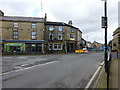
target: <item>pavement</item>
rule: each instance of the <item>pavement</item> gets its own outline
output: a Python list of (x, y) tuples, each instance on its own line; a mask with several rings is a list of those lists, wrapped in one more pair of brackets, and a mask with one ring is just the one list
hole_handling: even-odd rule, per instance
[[(120, 53), (116, 54), (118, 53), (115, 52), (111, 54), (112, 56), (112, 60), (110, 64), (110, 74), (109, 78), (110, 76), (109, 81), (109, 88), (115, 90), (113, 89), (119, 90), (120, 88), (120, 78), (119, 77), (120, 71), (119, 67), (120, 69)], [(101, 71), (101, 72), (98, 77), (95, 85), (94, 88), (105, 88), (103, 89), (107, 88), (107, 75), (104, 69), (104, 66)]]
[(80, 54), (72, 54), (54, 55), (45, 55), (27, 56), (7, 56), (3, 57), (3, 61), (4, 65), (9, 65), (10, 68), (13, 68), (19, 65), (24, 66), (25, 64), (38, 62), (41, 61), (46, 61), (51, 60), (50, 62), (39, 64), (28, 67), (24, 67), (20, 69), (14, 70), (7, 68), (3, 68), (3, 72), (4, 72), (2, 76), (3, 86), (3, 88), (85, 88), (85, 87), (97, 69), (99, 65), (103, 60), (103, 53), (99, 53), (100, 52), (96, 53)]

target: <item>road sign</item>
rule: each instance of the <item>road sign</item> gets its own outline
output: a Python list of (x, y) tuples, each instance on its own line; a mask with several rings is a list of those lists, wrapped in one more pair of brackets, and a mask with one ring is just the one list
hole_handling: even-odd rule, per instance
[(100, 27), (104, 28), (107, 28), (107, 17), (103, 17), (102, 15), (102, 26)]

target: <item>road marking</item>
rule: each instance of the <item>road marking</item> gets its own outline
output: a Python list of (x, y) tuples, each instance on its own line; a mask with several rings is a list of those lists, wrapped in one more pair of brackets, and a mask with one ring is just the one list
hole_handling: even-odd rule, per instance
[(19, 58), (28, 58), (26, 57), (16, 57)]
[(1, 57), (4, 58), (13, 58), (11, 57)]
[(43, 66), (49, 64), (55, 63), (56, 62), (60, 62), (58, 61), (52, 61), (54, 62), (50, 62), (46, 63), (33, 66), (25, 68), (19, 69), (20, 70), (15, 70), (8, 72), (0, 74), (0, 76), (5, 75), (10, 73), (15, 72), (21, 71), (33, 68), (39, 66)]
[(102, 66), (104, 64), (104, 60), (99, 66), (98, 68), (94, 74), (91, 79), (88, 83), (85, 88), (85, 90), (89, 88), (94, 79)]

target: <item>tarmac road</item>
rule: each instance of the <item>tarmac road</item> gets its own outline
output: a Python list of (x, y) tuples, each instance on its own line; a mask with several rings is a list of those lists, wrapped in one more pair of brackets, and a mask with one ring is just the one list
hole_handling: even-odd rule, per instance
[[(32, 60), (38, 61), (42, 59), (41, 58), (44, 60), (51, 60), (50, 62), (39, 64), (36, 66), (30, 68), (28, 67), (19, 69), (16, 71), (15, 71), (8, 73), (4, 73), (2, 79), (3, 88), (84, 88), (94, 73), (97, 69), (99, 65), (103, 60), (103, 53), (99, 53), (98, 51), (98, 53), (80, 54), (75, 54), (53, 55), (28, 56), (22, 56), (25, 58), (20, 58), (20, 56), (9, 56), (9, 59), (5, 57), (3, 57), (3, 60), (11, 60), (15, 63), (12, 64), (16, 65), (19, 60), (24, 60), (18, 63), (20, 63), (24, 62), (24, 61), (33, 62)], [(13, 61), (16, 59), (17, 62)], [(32, 59), (30, 58), (31, 56), (32, 58)], [(25, 62), (26, 63), (28, 62)]]

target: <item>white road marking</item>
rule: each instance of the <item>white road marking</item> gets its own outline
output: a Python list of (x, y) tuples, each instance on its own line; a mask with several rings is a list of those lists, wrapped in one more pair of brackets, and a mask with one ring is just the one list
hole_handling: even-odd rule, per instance
[(19, 58), (28, 58), (26, 57), (16, 57)]
[(99, 66), (98, 68), (94, 74), (91, 79), (88, 83), (85, 88), (85, 90), (89, 88), (94, 79), (102, 66), (104, 64), (104, 60)]
[(41, 66), (54, 63), (56, 62), (60, 62), (58, 61), (52, 61), (54, 62), (50, 62), (46, 63), (33, 66), (25, 68), (19, 69), (20, 70), (15, 70), (8, 72), (0, 74), (0, 76), (3, 75), (9, 74), (9, 73), (21, 71), (33, 68), (39, 66)]
[(13, 58), (11, 57), (1, 57), (4, 58)]

